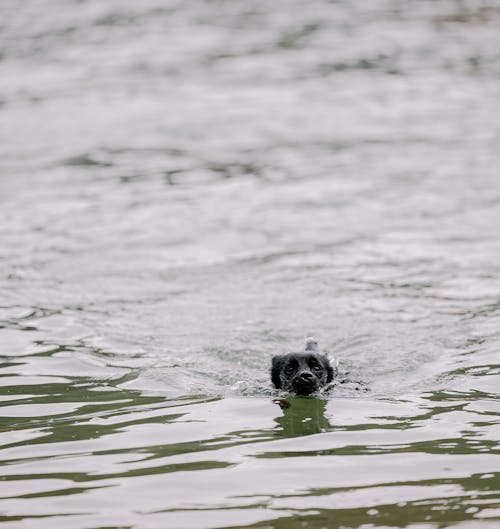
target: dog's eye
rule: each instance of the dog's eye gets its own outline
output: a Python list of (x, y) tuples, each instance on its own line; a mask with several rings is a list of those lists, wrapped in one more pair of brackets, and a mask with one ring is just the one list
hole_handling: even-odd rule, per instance
[(293, 373), (294, 369), (293, 367), (289, 365), (289, 366), (286, 367), (284, 371), (285, 371), (285, 374), (289, 375)]
[(317, 364), (319, 363), (314, 362), (311, 367), (313, 370), (317, 371), (321, 371), (322, 369), (321, 365)]

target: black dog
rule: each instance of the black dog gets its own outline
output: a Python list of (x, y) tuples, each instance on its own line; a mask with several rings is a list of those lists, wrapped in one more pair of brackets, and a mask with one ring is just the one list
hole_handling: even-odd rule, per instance
[(327, 356), (318, 352), (318, 343), (313, 339), (308, 339), (306, 343), (305, 351), (301, 353), (293, 353), (275, 356), (272, 359), (271, 378), (273, 383), (276, 388), (291, 392), (297, 395), (306, 396), (311, 394), (324, 387), (333, 380), (336, 370), (331, 364)]

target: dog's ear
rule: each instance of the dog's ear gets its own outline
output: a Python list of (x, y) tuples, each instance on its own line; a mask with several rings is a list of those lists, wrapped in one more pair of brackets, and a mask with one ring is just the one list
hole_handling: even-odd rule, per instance
[(332, 366), (328, 357), (324, 355), (322, 356), (323, 362), (323, 363), (327, 372), (327, 383), (331, 382), (333, 380), (334, 374), (334, 370)]
[(280, 389), (282, 387), (281, 382), (280, 374), (284, 361), (284, 355), (277, 355), (272, 358), (271, 377), (272, 382), (276, 388)]

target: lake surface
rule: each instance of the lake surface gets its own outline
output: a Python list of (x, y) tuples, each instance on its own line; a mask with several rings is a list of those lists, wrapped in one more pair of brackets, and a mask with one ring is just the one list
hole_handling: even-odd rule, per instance
[[(10, 529), (151, 529), (496, 528), (500, 526), (500, 2), (490, 1), (231, 1), (5, 0), (0, 7), (0, 525)], [(340, 383), (327, 397), (290, 399), (291, 407), (283, 410), (274, 403), (268, 372), (272, 354), (301, 349), (308, 334), (340, 361)]]

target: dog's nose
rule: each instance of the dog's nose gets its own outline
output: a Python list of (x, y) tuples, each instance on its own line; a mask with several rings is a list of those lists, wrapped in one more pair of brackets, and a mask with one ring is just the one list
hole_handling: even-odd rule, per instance
[(313, 379), (313, 375), (311, 372), (307, 371), (304, 371), (299, 374), (299, 378), (303, 380), (308, 382), (312, 380)]

